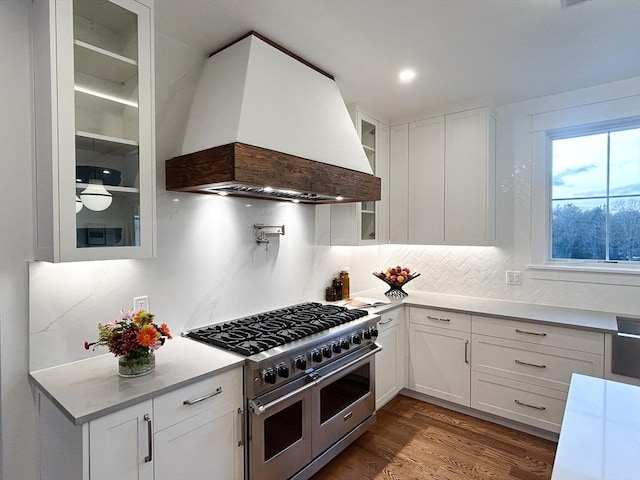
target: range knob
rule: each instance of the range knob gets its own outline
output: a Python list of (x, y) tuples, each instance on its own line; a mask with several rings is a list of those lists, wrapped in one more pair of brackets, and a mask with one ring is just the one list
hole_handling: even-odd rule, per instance
[(359, 334), (358, 333), (354, 333), (351, 337), (351, 342), (356, 345), (361, 344), (361, 338)]
[(331, 358), (332, 354), (332, 351), (330, 347), (326, 345), (324, 345), (321, 347), (322, 355), (323, 357), (327, 358)]
[(276, 374), (272, 368), (268, 368), (262, 371), (264, 382), (270, 384), (275, 384), (276, 382)]
[(322, 361), (322, 355), (320, 351), (316, 349), (314, 349), (311, 353), (311, 357), (312, 361), (318, 363)]
[(307, 363), (306, 359), (302, 356), (300, 355), (294, 359), (294, 362), (296, 369), (301, 370), (306, 370)]
[(372, 338), (371, 330), (369, 329), (365, 329), (363, 332), (363, 338), (369, 340)]
[(377, 327), (373, 326), (374, 327), (370, 327), (369, 331), (372, 337), (373, 338), (374, 338), (378, 337), (379, 333)]
[(341, 338), (340, 341), (340, 345), (341, 349), (346, 350), (347, 350), (350, 348), (350, 344), (348, 340), (345, 338)]
[(282, 378), (288, 378), (289, 374), (289, 368), (283, 363), (276, 365), (276, 370), (278, 375)]
[(331, 348), (332, 352), (337, 354), (341, 352), (342, 350), (341, 346), (340, 346), (339, 342), (332, 342)]

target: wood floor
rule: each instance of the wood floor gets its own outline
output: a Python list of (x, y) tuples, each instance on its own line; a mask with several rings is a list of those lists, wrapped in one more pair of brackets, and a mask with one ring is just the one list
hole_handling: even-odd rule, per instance
[(367, 432), (313, 477), (312, 480), (415, 480), (434, 479), (443, 480), (466, 479), (550, 479), (557, 443), (403, 396), (398, 396), (378, 411), (376, 424)]

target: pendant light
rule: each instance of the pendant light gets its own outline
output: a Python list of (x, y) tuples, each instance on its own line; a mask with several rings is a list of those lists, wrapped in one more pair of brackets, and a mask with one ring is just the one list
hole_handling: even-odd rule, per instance
[(75, 198), (75, 208), (76, 214), (80, 212), (82, 210), (83, 206), (83, 204), (80, 198), (76, 195)]
[(89, 185), (80, 194), (81, 203), (90, 210), (97, 211), (102, 211), (108, 208), (112, 202), (112, 194), (105, 189), (101, 175), (98, 177), (97, 172), (98, 168), (94, 167), (91, 170), (91, 174), (89, 180)]

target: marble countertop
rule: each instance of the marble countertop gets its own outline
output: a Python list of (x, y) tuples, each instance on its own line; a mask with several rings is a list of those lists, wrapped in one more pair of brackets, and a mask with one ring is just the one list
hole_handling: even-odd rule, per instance
[(74, 424), (78, 425), (99, 417), (192, 383), (242, 365), (246, 362), (244, 357), (185, 338), (178, 337), (166, 342), (156, 353), (156, 366), (153, 372), (144, 376), (133, 378), (120, 378), (117, 373), (118, 363), (117, 358), (110, 353), (29, 373), (30, 377), (35, 384)]
[[(407, 290), (408, 296), (400, 300), (393, 300), (388, 304), (370, 309), (373, 313), (380, 313), (399, 305), (420, 306), (508, 319), (517, 319), (608, 333), (617, 333), (617, 323), (616, 314), (612, 313), (545, 305), (534, 304), (484, 298), (422, 292)], [(384, 301), (390, 301), (379, 289), (354, 293), (353, 297), (375, 298)]]
[(638, 467), (637, 456), (640, 451), (640, 387), (577, 374), (573, 374), (571, 381), (552, 474), (552, 480), (588, 480), (603, 479), (628, 480), (640, 478)]

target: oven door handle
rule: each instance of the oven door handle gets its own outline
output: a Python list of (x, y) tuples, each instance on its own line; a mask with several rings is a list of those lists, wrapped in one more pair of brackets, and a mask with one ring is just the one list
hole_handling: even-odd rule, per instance
[(263, 404), (258, 400), (249, 399), (247, 403), (255, 415), (260, 415), (266, 412), (266, 411), (311, 388), (318, 385), (325, 380), (334, 376), (360, 362), (380, 352), (383, 348), (375, 343), (376, 348), (359, 357), (353, 361), (346, 364), (341, 367), (330, 372), (322, 377), (317, 377), (311, 382), (268, 403)]

